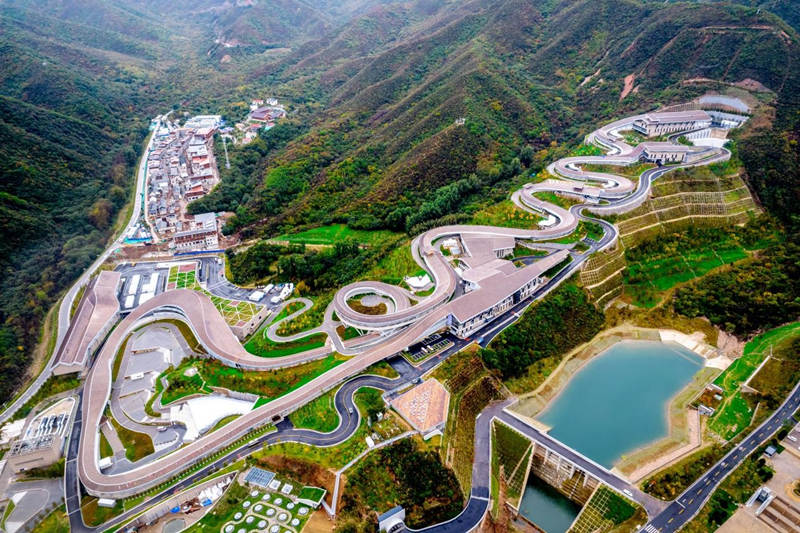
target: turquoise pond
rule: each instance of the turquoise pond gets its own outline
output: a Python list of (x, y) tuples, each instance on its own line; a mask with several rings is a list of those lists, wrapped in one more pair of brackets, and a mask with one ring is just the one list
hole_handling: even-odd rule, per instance
[(666, 412), (669, 400), (688, 384), (704, 364), (704, 359), (693, 352), (676, 344), (646, 341), (622, 341), (596, 356), (571, 378), (563, 392), (537, 418), (552, 428), (549, 434), (595, 461), (609, 468), (623, 455), (667, 435), (668, 427)]
[[(592, 359), (572, 377), (563, 391), (537, 418), (552, 428), (549, 434), (598, 463), (610, 468), (625, 454), (667, 435), (668, 429), (666, 410), (670, 399), (689, 383), (704, 364), (704, 358), (676, 344), (645, 341), (621, 341)], [(520, 504), (520, 513), (548, 533), (565, 533), (580, 511), (580, 507), (531, 474)]]

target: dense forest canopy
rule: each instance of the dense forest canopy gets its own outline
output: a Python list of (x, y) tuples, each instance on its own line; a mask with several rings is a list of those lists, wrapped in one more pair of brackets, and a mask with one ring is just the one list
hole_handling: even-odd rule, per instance
[[(757, 88), (747, 97), (766, 110), (736, 141), (748, 181), (764, 207), (790, 229), (797, 227), (800, 120), (800, 78), (796, 11), (790, 0), (743, 0), (739, 2), (657, 2), (642, 0), (469, 0), (465, 1), (267, 0), (254, 2), (125, 0), (7, 0), (0, 5), (0, 222), (0, 394), (8, 396), (20, 380), (39, 336), (44, 316), (67, 287), (104, 247), (117, 227), (117, 217), (131, 197), (133, 174), (152, 117), (172, 108), (179, 113), (220, 112), (229, 123), (242, 119), (250, 98), (274, 95), (288, 106), (290, 117), (246, 147), (231, 149), (231, 169), (222, 169), (222, 184), (191, 209), (233, 212), (225, 231), (245, 238), (271, 237), (305, 227), (341, 222), (355, 229), (388, 229), (413, 235), (435, 225), (464, 221), (476, 204), (501, 201), (514, 184), (572, 149), (599, 121), (684, 100), (711, 91), (743, 91), (737, 85)], [(358, 276), (399, 243), (381, 249), (344, 248), (328, 253), (259, 247), (231, 256), (237, 280), (259, 280), (258, 253), (278, 264), (281, 277), (297, 277), (319, 291)], [(515, 369), (498, 359), (494, 364), (510, 375)]]

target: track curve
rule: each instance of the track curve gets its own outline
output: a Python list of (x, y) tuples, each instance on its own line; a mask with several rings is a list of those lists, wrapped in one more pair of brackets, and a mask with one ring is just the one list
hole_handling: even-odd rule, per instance
[[(587, 253), (575, 255), (571, 264), (546, 282), (536, 293), (537, 298), (542, 297), (573, 273), (591, 253), (612, 245), (619, 236), (613, 224), (586, 213), (611, 213), (629, 211), (646, 200), (653, 180), (673, 169), (721, 161), (731, 156), (725, 149), (697, 149), (708, 154), (695, 163), (652, 168), (642, 173), (637, 184), (625, 177), (611, 173), (582, 171), (582, 165), (628, 165), (640, 160), (650, 142), (630, 147), (617, 132), (630, 128), (639, 115), (611, 123), (590, 134), (586, 141), (603, 147), (610, 155), (570, 157), (557, 161), (550, 166), (552, 173), (560, 178), (526, 185), (511, 196), (519, 208), (554, 216), (555, 221), (551, 226), (538, 229), (521, 229), (471, 225), (442, 226), (413, 238), (411, 249), (414, 260), (432, 276), (436, 287), (432, 294), (413, 305), (396, 305), (392, 312), (382, 315), (368, 315), (355, 311), (347, 303), (350, 296), (370, 291), (401, 300), (410, 294), (404, 289), (377, 282), (362, 281), (345, 286), (337, 292), (326, 315), (330, 317), (334, 311), (344, 323), (369, 331), (389, 333), (369, 348), (302, 386), (230, 422), (224, 429), (205, 436), (160, 459), (121, 474), (104, 474), (98, 467), (99, 438), (96, 429), (80, 433), (78, 472), (87, 492), (99, 496), (123, 497), (135, 494), (164, 481), (210, 454), (248, 433), (252, 428), (282, 417), (375, 363), (401, 351), (438, 326), (446, 323), (466, 300), (455, 296), (460, 280), (453, 267), (437, 245), (441, 239), (456, 236), (472, 246), (469, 258), (477, 267), (494, 258), (493, 246), (513, 246), (516, 240), (545, 241), (573, 233), (582, 219), (601, 225), (605, 234)], [(232, 334), (209, 299), (195, 291), (177, 290), (160, 294), (136, 309), (117, 326), (101, 349), (85, 383), (85, 394), (80, 417), (87, 428), (97, 428), (110, 393), (112, 364), (120, 345), (128, 333), (145, 322), (165, 317), (178, 318), (187, 324), (210, 355), (231, 366), (261, 370), (298, 364), (329, 352), (302, 353), (282, 358), (264, 359), (249, 354)], [(582, 198), (585, 202), (565, 209), (536, 197), (536, 192), (550, 192)], [(524, 274), (539, 277), (542, 272), (526, 267), (518, 269)], [(364, 342), (354, 338), (351, 346)], [(302, 438), (312, 436), (306, 433), (296, 433)], [(471, 292), (469, 296), (492, 287)]]

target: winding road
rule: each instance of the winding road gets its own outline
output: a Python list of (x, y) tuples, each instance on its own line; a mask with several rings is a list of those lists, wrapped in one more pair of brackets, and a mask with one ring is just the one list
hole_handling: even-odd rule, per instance
[[(353, 393), (359, 386), (374, 386), (383, 390), (397, 386), (399, 380), (365, 376), (353, 378), (372, 364), (391, 357), (438, 328), (449, 323), (466, 306), (494, 305), (512, 289), (503, 286), (502, 276), (486, 278), (497, 284), (486, 284), (462, 296), (457, 290), (461, 281), (449, 259), (440, 250), (441, 239), (458, 236), (469, 250), (465, 260), (471, 269), (496, 268), (497, 248), (507, 249), (519, 240), (534, 242), (560, 238), (574, 232), (581, 220), (597, 224), (604, 230), (601, 239), (584, 241), (590, 246), (584, 254), (563, 250), (515, 270), (514, 276), (530, 284), (567, 256), (572, 261), (508, 309), (486, 321), (473, 335), (482, 340), (481, 331), (491, 337), (518, 318), (526, 306), (546, 295), (581, 267), (590, 254), (611, 247), (619, 237), (613, 224), (590, 215), (627, 212), (647, 200), (653, 180), (674, 169), (723, 161), (731, 156), (727, 150), (715, 148), (696, 148), (703, 158), (695, 162), (648, 169), (639, 176), (638, 184), (625, 177), (611, 173), (581, 170), (582, 165), (629, 165), (639, 161), (649, 142), (629, 147), (618, 133), (642, 118), (643, 114), (609, 124), (589, 135), (587, 141), (608, 149), (610, 155), (572, 157), (557, 161), (549, 167), (551, 173), (562, 178), (526, 185), (511, 196), (517, 207), (553, 217), (555, 223), (540, 230), (468, 225), (446, 226), (432, 229), (415, 238), (411, 245), (412, 257), (434, 279), (435, 291), (412, 305), (405, 289), (372, 280), (349, 284), (338, 291), (325, 315), (335, 315), (346, 324), (383, 335), (367, 349), (302, 386), (234, 420), (222, 428), (167, 455), (123, 473), (104, 473), (98, 468), (99, 424), (110, 395), (113, 360), (126, 337), (142, 324), (168, 318), (184, 321), (209, 354), (227, 365), (258, 370), (284, 367), (307, 362), (312, 354), (304, 353), (273, 359), (255, 357), (243, 349), (209, 299), (201, 293), (188, 290), (174, 290), (160, 294), (135, 309), (119, 323), (103, 344), (82, 388), (79, 416), (72, 433), (67, 466), (67, 506), (73, 513), (78, 479), (90, 494), (116, 498), (130, 496), (157, 485), (245, 435), (255, 427), (271, 421), (279, 422), (279, 431), (260, 437), (245, 448), (251, 450), (274, 439), (286, 439), (321, 446), (333, 445), (351, 436), (358, 424), (358, 418), (349, 415)], [(466, 509), (453, 523), (438, 525), (425, 531), (468, 531), (465, 525), (484, 515), (488, 493), (488, 427), (500, 407), (494, 406), (477, 419), (472, 495)], [(335, 403), (342, 419), (339, 428), (329, 434), (291, 428), (280, 421), (295, 409), (345, 381)], [(394, 301), (393, 310), (381, 315), (360, 314), (347, 303), (352, 297), (375, 292)], [(585, 202), (565, 209), (536, 197), (541, 191), (580, 198)], [(343, 344), (345, 349), (362, 341), (353, 338)], [(425, 366), (410, 373), (416, 378)], [(447, 354), (467, 343), (457, 343)], [(191, 478), (212, 468), (208, 465)], [(440, 353), (430, 364), (446, 355)], [(80, 431), (84, 424), (92, 431)], [(227, 454), (233, 457), (243, 449)]]

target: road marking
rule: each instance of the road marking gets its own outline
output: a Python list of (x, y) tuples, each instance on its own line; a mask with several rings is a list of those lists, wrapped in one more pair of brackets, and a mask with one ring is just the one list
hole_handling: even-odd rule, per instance
[(675, 518), (673, 517), (671, 517), (668, 521), (667, 523), (670, 524), (674, 521)]

